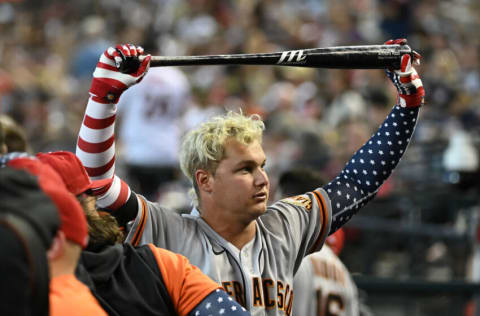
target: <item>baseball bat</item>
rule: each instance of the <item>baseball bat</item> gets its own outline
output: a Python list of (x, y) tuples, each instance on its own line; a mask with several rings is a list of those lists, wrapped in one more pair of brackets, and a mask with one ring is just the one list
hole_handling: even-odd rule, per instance
[(396, 45), (374, 45), (352, 46), (342, 46), (294, 50), (271, 53), (246, 54), (207, 55), (191, 56), (151, 56), (151, 67), (164, 66), (212, 65), (269, 65), (302, 67), (344, 69), (381, 69), (385, 68), (400, 69), (400, 59), (403, 54), (410, 54), (413, 60), (415, 52), (407, 45)]

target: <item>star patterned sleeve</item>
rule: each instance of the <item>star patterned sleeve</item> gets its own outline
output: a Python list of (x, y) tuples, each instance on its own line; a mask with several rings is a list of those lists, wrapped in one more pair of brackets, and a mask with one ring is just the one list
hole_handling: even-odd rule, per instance
[(331, 201), (332, 209), (332, 224), (329, 234), (332, 234), (343, 225), (363, 206), (375, 196), (383, 182), (388, 178), (401, 159), (406, 150), (412, 136), (418, 118), (419, 108), (403, 108), (396, 105), (377, 132), (356, 152), (338, 176), (324, 187)]
[(218, 289), (213, 292), (209, 295), (194, 308), (187, 316), (246, 316), (252, 315), (247, 310), (229, 296), (225, 291)]

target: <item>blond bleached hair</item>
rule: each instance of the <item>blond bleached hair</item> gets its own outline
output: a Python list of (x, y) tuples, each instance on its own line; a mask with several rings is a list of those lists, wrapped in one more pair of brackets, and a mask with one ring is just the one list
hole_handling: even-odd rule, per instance
[(213, 117), (196, 128), (188, 132), (184, 137), (180, 152), (180, 166), (182, 171), (191, 182), (193, 186), (189, 193), (194, 206), (198, 207), (199, 202), (198, 197), (198, 187), (195, 178), (195, 172), (200, 169), (206, 170), (214, 174), (219, 162), (225, 158), (225, 145), (228, 139), (233, 139), (245, 145), (251, 144), (255, 141), (262, 142), (263, 131), (265, 130), (265, 126), (260, 116), (256, 114), (247, 116), (240, 112), (230, 111), (224, 115), (221, 115)]

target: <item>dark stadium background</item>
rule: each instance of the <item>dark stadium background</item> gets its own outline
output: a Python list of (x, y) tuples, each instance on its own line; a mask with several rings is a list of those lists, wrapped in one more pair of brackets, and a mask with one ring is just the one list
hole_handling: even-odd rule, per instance
[[(427, 97), (412, 144), (393, 176), (382, 188), (376, 199), (360, 212), (346, 227), (346, 242), (341, 258), (353, 274), (364, 301), (374, 315), (479, 315), (472, 307), (480, 291), (479, 239), (478, 220), (480, 182), (478, 164), (480, 97), (479, 52), (480, 2), (473, 0), (396, 0), (210, 1), (206, 0), (82, 1), (0, 1), (0, 113), (14, 119), (23, 129), (32, 152), (63, 149), (73, 151), (88, 95), (90, 79), (99, 55), (106, 47), (118, 43), (133, 43), (143, 46), (148, 53), (170, 55), (253, 53), (328, 46), (378, 44), (390, 38), (407, 38), (411, 47), (423, 55), (422, 63), (417, 68), (425, 86)], [(379, 123), (394, 102), (395, 92), (381, 70), (339, 70), (284, 68), (265, 66), (182, 67), (188, 77), (192, 91), (191, 106), (203, 111), (240, 107), (246, 112), (262, 114), (268, 126), (264, 144), (270, 159), (267, 165), (274, 191), (276, 178), (284, 170), (297, 165), (313, 167), (328, 177), (335, 175), (354, 151)], [(179, 178), (176, 183), (166, 185), (159, 190), (158, 199), (182, 209), (188, 209), (187, 197), (178, 193), (185, 182)], [(122, 175), (122, 147), (118, 146), (118, 172)]]

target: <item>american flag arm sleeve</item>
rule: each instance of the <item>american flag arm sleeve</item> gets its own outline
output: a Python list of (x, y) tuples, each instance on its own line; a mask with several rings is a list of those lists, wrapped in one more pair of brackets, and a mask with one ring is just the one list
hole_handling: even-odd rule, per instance
[(350, 219), (355, 213), (375, 196), (383, 182), (389, 177), (405, 152), (413, 134), (418, 119), (419, 108), (403, 108), (399, 106), (395, 106), (378, 130), (354, 155), (335, 179), (323, 187), (328, 194), (332, 205), (332, 224), (329, 234), (333, 233)]

